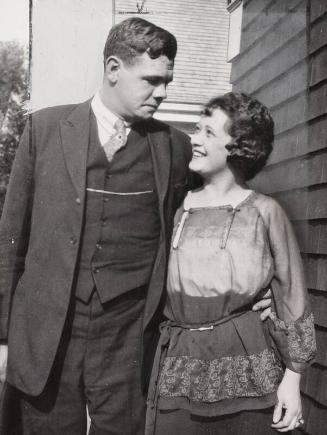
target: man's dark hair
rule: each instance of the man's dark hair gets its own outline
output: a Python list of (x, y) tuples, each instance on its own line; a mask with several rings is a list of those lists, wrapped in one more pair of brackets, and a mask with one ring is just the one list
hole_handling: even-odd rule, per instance
[(230, 92), (212, 99), (207, 103), (202, 112), (203, 116), (211, 116), (215, 109), (221, 109), (229, 117), (229, 121), (227, 125), (227, 132), (232, 138), (231, 142), (225, 146), (229, 152), (227, 161), (236, 174), (246, 181), (252, 178), (264, 167), (273, 147), (274, 133), (274, 122), (266, 106), (265, 106), (257, 100), (243, 93), (236, 93)]
[(168, 59), (173, 61), (176, 55), (177, 49), (177, 42), (175, 37), (170, 33), (164, 29), (157, 26), (152, 23), (140, 18), (129, 18), (112, 27), (107, 38), (103, 53), (105, 65), (107, 58), (113, 55), (118, 57), (128, 64), (132, 65), (136, 57), (147, 52), (152, 59), (165, 55)]

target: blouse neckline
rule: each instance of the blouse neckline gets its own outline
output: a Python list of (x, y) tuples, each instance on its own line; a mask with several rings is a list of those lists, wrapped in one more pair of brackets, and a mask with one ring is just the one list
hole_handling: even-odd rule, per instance
[(254, 190), (250, 190), (252, 191), (241, 201), (234, 207), (230, 204), (227, 204), (215, 206), (206, 206), (192, 207), (186, 208), (185, 205), (185, 201), (188, 195), (186, 197), (184, 200), (183, 207), (183, 211), (186, 212), (190, 211), (207, 209), (214, 210), (224, 209), (231, 210), (237, 210), (242, 206), (250, 201), (257, 194)]

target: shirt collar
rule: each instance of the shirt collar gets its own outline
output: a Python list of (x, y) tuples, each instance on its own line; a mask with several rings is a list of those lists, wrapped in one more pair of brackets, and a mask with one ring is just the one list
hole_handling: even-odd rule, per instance
[(114, 125), (118, 117), (105, 106), (102, 101), (100, 96), (99, 91), (98, 91), (93, 98), (91, 104), (92, 109), (97, 120), (102, 126), (104, 128), (107, 130), (112, 130), (114, 129)]
[[(95, 116), (97, 120), (102, 126), (104, 128), (108, 131), (112, 131), (114, 129), (114, 125), (118, 118), (114, 113), (105, 106), (101, 99), (99, 91), (97, 91), (93, 98), (91, 102), (91, 106)], [(126, 128), (131, 128), (130, 124), (129, 124), (124, 121)]]

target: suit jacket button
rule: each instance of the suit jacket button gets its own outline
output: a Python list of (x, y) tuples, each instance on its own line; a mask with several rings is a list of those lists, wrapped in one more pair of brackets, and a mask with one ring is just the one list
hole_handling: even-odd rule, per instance
[(81, 202), (80, 198), (76, 198), (75, 201), (77, 204), (81, 204)]
[(70, 239), (70, 243), (73, 245), (77, 243), (77, 239), (75, 237), (71, 237)]

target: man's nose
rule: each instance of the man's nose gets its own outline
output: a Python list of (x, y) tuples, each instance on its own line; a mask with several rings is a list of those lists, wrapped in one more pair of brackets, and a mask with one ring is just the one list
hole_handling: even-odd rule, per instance
[(159, 99), (163, 100), (167, 98), (167, 96), (166, 85), (163, 83), (157, 86), (156, 86), (153, 92), (153, 96), (155, 99)]

